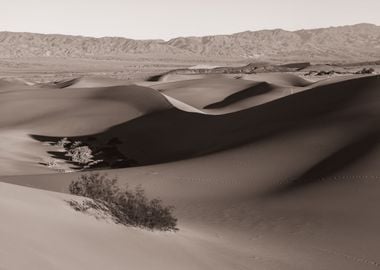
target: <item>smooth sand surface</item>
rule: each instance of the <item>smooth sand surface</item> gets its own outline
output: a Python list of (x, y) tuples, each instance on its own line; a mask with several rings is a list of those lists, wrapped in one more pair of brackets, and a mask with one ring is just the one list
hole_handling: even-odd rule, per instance
[[(380, 214), (378, 210), (380, 184), (380, 76), (358, 76), (302, 85), (294, 75), (269, 74), (267, 78), (234, 79), (225, 78), (219, 83), (214, 79), (197, 79), (194, 88), (188, 78), (175, 84), (168, 83), (166, 90), (135, 86), (50, 89), (11, 89), (1, 94), (0, 123), (2, 140), (0, 157), (3, 162), (0, 183), (0, 268), (9, 269), (159, 269), (374, 269), (380, 268)], [(144, 166), (105, 171), (111, 176), (118, 176), (120, 184), (142, 185), (149, 196), (160, 197), (163, 201), (176, 207), (175, 213), (179, 220), (179, 233), (150, 232), (121, 226), (76, 212), (69, 207), (65, 201), (73, 196), (65, 194), (68, 186), (81, 172), (56, 174), (38, 164), (49, 146), (29, 138), (30, 134), (53, 136), (93, 136), (101, 138), (118, 137), (122, 142), (117, 148), (126, 155), (138, 161)], [(255, 104), (256, 95), (242, 96), (222, 108), (234, 106), (234, 110), (224, 111), (220, 108), (202, 109), (197, 108), (224, 101), (233, 95), (260, 84), (261, 81), (277, 89), (294, 89), (298, 90)], [(252, 106), (237, 106), (243, 100)]]
[(130, 83), (126, 80), (122, 80), (110, 78), (87, 77), (86, 77), (81, 77), (77, 78), (66, 80), (57, 81), (52, 84), (50, 83), (45, 84), (46, 87), (52, 86), (58, 88), (84, 88), (103, 87), (118, 86), (123, 85), (127, 85)]
[[(276, 85), (270, 84), (264, 81), (252, 81), (229, 78), (212, 77), (210, 78), (185, 80), (175, 82), (156, 84), (151, 87), (164, 94), (196, 108), (202, 111), (208, 112), (212, 114), (221, 113), (234, 112), (260, 104), (283, 96), (291, 92), (285, 87), (280, 87)], [(212, 109), (218, 109), (214, 113)]]

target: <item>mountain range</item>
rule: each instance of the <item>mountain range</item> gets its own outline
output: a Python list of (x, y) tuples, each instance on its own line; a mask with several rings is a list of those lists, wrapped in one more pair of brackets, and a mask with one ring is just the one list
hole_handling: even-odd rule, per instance
[(161, 40), (136, 40), (119, 37), (104, 37), (100, 38), (54, 34), (45, 34), (10, 32), (0, 32), (0, 58), (27, 57), (67, 57), (125, 59), (132, 57), (141, 57), (171, 59), (249, 59), (253, 61), (262, 60), (285, 61), (337, 61), (341, 62), (356, 61), (371, 61), (380, 59), (380, 26), (369, 24), (357, 24), (355, 25), (293, 31), (288, 31), (280, 29), (242, 32), (230, 35), (219, 35), (199, 37), (179, 37), (167, 41)]

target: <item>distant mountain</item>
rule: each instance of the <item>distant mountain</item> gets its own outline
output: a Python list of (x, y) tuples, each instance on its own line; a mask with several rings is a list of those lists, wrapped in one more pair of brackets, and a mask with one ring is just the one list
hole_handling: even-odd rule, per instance
[(206, 58), (267, 60), (286, 61), (368, 61), (380, 59), (380, 26), (369, 24), (356, 24), (358, 25), (325, 28), (319, 29), (292, 31), (286, 31), (281, 29), (243, 32), (230, 35), (222, 35), (199, 37), (180, 37), (168, 41), (158, 40), (135, 40), (117, 37), (94, 38), (90, 37), (46, 34), (0, 32), (0, 57), (38, 57), (43, 56), (70, 57), (127, 58), (133, 56), (164, 58), (181, 58), (202, 59)]

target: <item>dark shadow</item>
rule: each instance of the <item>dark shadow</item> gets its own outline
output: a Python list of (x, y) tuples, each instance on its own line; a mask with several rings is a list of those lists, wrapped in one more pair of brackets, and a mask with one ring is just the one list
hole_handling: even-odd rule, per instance
[(56, 151), (48, 151), (47, 153), (53, 158), (65, 160), (67, 160), (69, 163), (70, 161), (67, 156), (66, 157), (64, 152)]
[[(126, 157), (115, 147), (119, 144), (122, 144), (122, 142), (118, 137), (114, 137), (109, 140), (105, 141), (98, 140), (96, 136), (71, 137), (66, 137), (71, 143), (70, 143), (65, 147), (65, 151), (50, 151), (46, 152), (53, 158), (63, 160), (67, 163), (72, 165), (76, 167), (69, 167), (72, 169), (92, 169), (99, 168), (97, 169), (112, 168), (119, 168), (135, 166), (139, 164), (134, 160)], [(87, 146), (91, 149), (94, 160), (98, 160), (99, 162), (92, 165), (85, 165), (74, 162), (66, 154), (73, 142), (78, 141), (82, 142), (81, 146)], [(30, 135), (33, 139), (53, 145), (58, 144), (56, 143), (65, 137), (59, 137), (35, 135)]]
[(151, 76), (146, 79), (146, 81), (151, 82), (159, 82), (162, 78), (163, 77), (166, 75), (167, 75), (167, 73), (163, 73), (165, 74), (162, 74)]
[(69, 87), (80, 81), (81, 78), (74, 78), (72, 79), (67, 79), (56, 81), (45, 83), (43, 83), (39, 84), (40, 87), (45, 88), (52, 88), (61, 89)]
[(202, 109), (213, 109), (222, 108), (232, 104), (239, 101), (255, 96), (261, 95), (269, 92), (273, 90), (274, 88), (273, 86), (268, 83), (264, 82), (260, 82), (259, 84), (253, 86), (233, 94), (227, 97), (223, 100), (219, 102), (213, 103), (206, 106)]
[(290, 63), (282, 65), (279, 66), (282, 67), (290, 68), (294, 69), (293, 68), (297, 70), (298, 71), (308, 67), (312, 65), (311, 64), (310, 62), (300, 62), (296, 63)]
[(337, 173), (360, 160), (371, 152), (380, 141), (380, 130), (378, 127), (376, 130), (372, 130), (356, 138), (351, 142), (319, 162), (304, 173), (295, 179), (286, 181), (287, 182), (278, 188), (267, 193), (267, 195), (274, 195), (285, 194), (297, 190), (305, 188), (324, 181), (329, 181), (329, 177), (333, 176)]

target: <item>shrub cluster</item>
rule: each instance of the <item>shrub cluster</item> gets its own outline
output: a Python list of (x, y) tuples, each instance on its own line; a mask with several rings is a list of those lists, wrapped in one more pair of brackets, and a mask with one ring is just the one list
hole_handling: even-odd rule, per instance
[(71, 143), (66, 137), (61, 139), (56, 143), (56, 147), (57, 146), (61, 148), (65, 148), (66, 146), (67, 145)]
[(68, 140), (68, 138), (62, 138), (62, 139), (58, 141), (55, 145), (56, 146), (63, 149), (65, 152), (65, 156), (69, 158), (72, 162), (76, 163), (84, 168), (88, 168), (99, 163), (103, 162), (103, 160), (94, 160), (94, 155), (92, 149), (87, 145), (80, 141), (76, 141), (72, 142), (73, 141)]
[[(97, 173), (91, 174), (82, 174), (78, 180), (72, 182), (69, 187), (70, 192), (73, 194), (90, 198), (99, 204), (103, 204), (111, 216), (113, 216), (115, 221), (124, 225), (128, 225), (150, 229), (156, 229), (166, 231), (176, 231), (177, 219), (172, 215), (173, 207), (169, 206), (163, 206), (161, 200), (157, 199), (150, 200), (146, 198), (144, 191), (140, 185), (132, 190), (127, 187), (123, 189), (118, 187), (116, 178), (111, 179), (104, 175)], [(92, 204), (86, 204), (87, 206)]]
[(72, 148), (67, 151), (66, 156), (70, 157), (71, 161), (84, 165), (85, 165), (93, 161), (93, 159), (92, 150), (87, 146), (73, 146)]
[(356, 72), (355, 74), (372, 74), (376, 71), (372, 68), (363, 68), (363, 69)]

